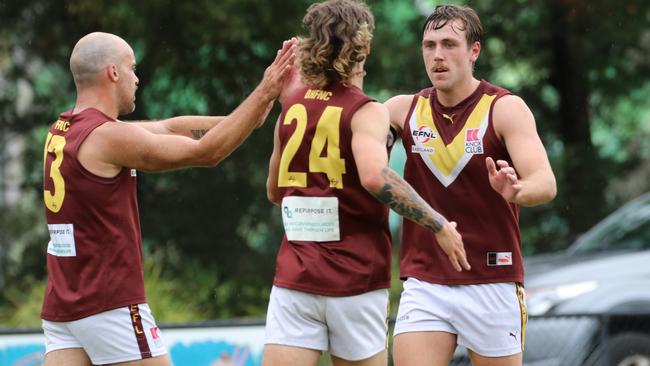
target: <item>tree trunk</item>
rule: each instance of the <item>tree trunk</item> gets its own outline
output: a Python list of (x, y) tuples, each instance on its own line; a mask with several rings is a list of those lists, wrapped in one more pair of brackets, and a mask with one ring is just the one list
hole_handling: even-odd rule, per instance
[(560, 98), (558, 114), (559, 129), (564, 146), (564, 159), (558, 182), (559, 193), (558, 198), (562, 214), (568, 223), (569, 235), (573, 238), (587, 229), (600, 219), (605, 211), (604, 192), (607, 181), (599, 158), (591, 140), (588, 83), (579, 34), (581, 30), (576, 28), (576, 13), (571, 1), (563, 0), (553, 0), (553, 37), (552, 41), (553, 53), (551, 83), (555, 86)]

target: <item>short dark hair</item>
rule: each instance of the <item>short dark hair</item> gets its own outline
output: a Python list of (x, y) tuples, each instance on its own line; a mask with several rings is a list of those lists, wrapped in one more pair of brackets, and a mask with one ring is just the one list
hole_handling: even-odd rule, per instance
[(430, 29), (436, 30), (441, 28), (451, 21), (456, 20), (460, 20), (463, 24), (462, 30), (466, 32), (466, 38), (469, 46), (475, 42), (481, 42), (484, 33), (482, 25), (479, 17), (475, 10), (467, 6), (462, 6), (451, 4), (447, 4), (445, 5), (438, 5), (425, 21), (422, 30), (422, 34)]

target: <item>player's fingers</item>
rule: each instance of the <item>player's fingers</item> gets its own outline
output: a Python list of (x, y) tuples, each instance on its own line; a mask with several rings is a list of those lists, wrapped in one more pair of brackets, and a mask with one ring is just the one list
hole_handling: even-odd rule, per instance
[(503, 160), (497, 160), (497, 165), (501, 168), (509, 167), (509, 163), (507, 161)]
[(457, 223), (454, 221), (450, 221), (452, 222), (449, 222), (452, 227), (455, 228), (457, 227)]
[(291, 56), (286, 57), (282, 56), (284, 57), (275, 65), (277, 70), (277, 78), (283, 82), (287, 77), (290, 73), (293, 68), (293, 56), (289, 55)]
[(462, 270), (461, 266), (458, 261), (455, 255), (453, 254), (449, 256), (449, 259), (452, 265), (457, 272), (461, 272)]
[(516, 183), (518, 179), (516, 175), (514, 174), (507, 174), (506, 176), (512, 183)]
[(276, 64), (280, 65), (280, 67), (284, 67), (286, 65), (292, 65), (294, 60), (295, 54), (295, 50), (296, 50), (295, 46), (292, 46), (285, 51), (284, 48), (282, 53), (280, 54)]
[(282, 47), (277, 53), (275, 59), (273, 63), (276, 64), (283, 64), (285, 59), (286, 61), (286, 57), (290, 56), (295, 53), (295, 42), (293, 42), (289, 40), (284, 40), (283, 43)]
[(281, 49), (279, 49), (276, 53), (276, 55), (273, 62), (274, 64), (278, 62), (279, 59), (283, 53), (283, 50), (285, 50), (287, 45), (287, 41), (285, 40), (282, 45)]
[(465, 255), (463, 255), (460, 259), (460, 263), (463, 269), (467, 270), (467, 271), (471, 270), (471, 266), (468, 261)]
[(492, 158), (491, 157), (487, 157), (485, 160), (487, 169), (489, 174), (491, 175), (495, 175), (496, 173), (496, 167), (494, 162)]
[(516, 174), (516, 173), (513, 167), (509, 167), (508, 165), (508, 167), (504, 167), (499, 170), (501, 172), (503, 172), (509, 174)]
[(283, 41), (283, 43), (281, 51), (282, 54), (286, 53), (292, 48), (295, 46), (295, 40), (294, 42), (291, 38), (290, 40), (287, 40)]

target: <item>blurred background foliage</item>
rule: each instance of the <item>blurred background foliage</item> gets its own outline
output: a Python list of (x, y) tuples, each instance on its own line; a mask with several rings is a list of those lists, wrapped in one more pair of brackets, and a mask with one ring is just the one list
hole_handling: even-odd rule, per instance
[[(184, 2), (165, 0), (128, 1), (88, 0), (1, 0), (0, 9), (0, 326), (39, 326), (38, 314), (44, 287), (47, 234), (41, 201), (42, 149), (47, 128), (61, 111), (71, 108), (76, 97), (67, 62), (73, 45), (85, 34), (99, 30), (118, 34), (132, 44), (138, 61), (139, 91), (136, 111), (127, 120), (157, 119), (184, 114), (227, 115), (255, 86), (284, 38), (302, 34), (300, 21), (311, 0), (199, 0)], [(524, 98), (532, 110), (558, 180), (559, 196), (549, 205), (522, 209), (521, 221), (524, 252), (529, 255), (561, 249), (618, 205), (650, 189), (650, 3), (645, 0), (472, 0), (465, 3), (476, 8), (487, 31), (475, 75), (503, 86)], [(274, 271), (275, 257), (282, 233), (280, 215), (266, 199), (264, 187), (272, 144), (273, 125), (279, 111), (277, 104), (267, 121), (232, 156), (214, 169), (189, 169), (160, 174), (139, 174), (139, 191), (148, 297), (159, 323), (241, 317), (263, 318)], [(419, 45), (422, 23), (438, 1), (424, 0), (368, 0), (376, 18), (376, 30), (364, 89), (381, 102), (395, 94), (412, 93), (430, 85), (423, 68)], [(396, 303), (401, 286), (395, 271), (392, 301)], [(399, 171), (400, 151), (396, 148), (394, 165)], [(399, 234), (395, 232), (395, 254), (399, 249)]]

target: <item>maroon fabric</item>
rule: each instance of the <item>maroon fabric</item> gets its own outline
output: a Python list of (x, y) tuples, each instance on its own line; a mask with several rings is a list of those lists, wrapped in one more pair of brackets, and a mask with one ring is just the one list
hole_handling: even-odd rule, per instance
[[(136, 178), (131, 169), (125, 168), (114, 178), (98, 177), (85, 169), (77, 159), (79, 147), (93, 130), (104, 123), (116, 123), (113, 119), (94, 109), (87, 109), (78, 114), (62, 113), (58, 121), (68, 122), (67, 132), (56, 128), (56, 122), (50, 127), (49, 134), (64, 136), (66, 142), (63, 152), (63, 158), (59, 169), (65, 183), (65, 195), (58, 213), (45, 208), (47, 224), (73, 224), (76, 249), (76, 257), (64, 257), (47, 254), (48, 281), (41, 315), (43, 319), (54, 321), (71, 321), (108, 310), (136, 303), (146, 303), (143, 275), (140, 226), (137, 203)], [(50, 175), (55, 154), (49, 151), (45, 156), (43, 187), (45, 191), (56, 192)]]
[[(405, 219), (400, 264), (400, 275), (403, 279), (410, 277), (437, 284), (472, 284), (502, 282), (523, 282), (523, 268), (519, 230), (519, 207), (504, 200), (490, 185), (485, 160), (488, 156), (496, 160), (507, 160), (512, 167), (512, 162), (504, 145), (495, 134), (490, 110), (489, 125), (482, 140), (484, 153), (473, 155), (454, 181), (447, 188), (431, 172), (420, 155), (410, 151), (414, 141), (409, 124), (418, 96), (429, 98), (435, 125), (445, 144), (449, 144), (458, 133), (462, 131), (466, 121), (483, 94), (497, 95), (492, 104), (499, 98), (511, 92), (483, 81), (474, 93), (456, 106), (447, 108), (438, 103), (435, 88), (424, 89), (415, 96), (409, 113), (404, 123), (402, 138), (407, 152), (407, 158), (404, 175), (406, 179), (433, 208), (450, 220), (458, 223), (458, 231), (462, 235), (469, 263), (473, 268), (469, 271), (456, 272), (451, 265), (446, 254), (441, 250), (433, 233)], [(512, 252), (512, 266), (488, 266), (488, 252)], [(453, 125), (443, 119), (442, 113), (455, 116)]]
[(131, 305), (129, 307), (133, 329), (138, 344), (142, 359), (151, 358), (152, 354), (147, 340), (145, 332), (143, 328), (142, 321), (139, 311), (139, 308), (137, 304)]
[(288, 241), (285, 234), (278, 254), (274, 282), (276, 286), (312, 293), (331, 296), (349, 296), (377, 289), (390, 287), (391, 239), (388, 224), (388, 209), (364, 189), (360, 182), (351, 146), (351, 118), (360, 106), (373, 100), (357, 88), (338, 85), (325, 90), (332, 93), (327, 100), (308, 98), (309, 88), (296, 92), (284, 103), (279, 122), (279, 135), (282, 152), (296, 127), (296, 122), (287, 125), (281, 124), (290, 106), (299, 103), (306, 107), (308, 119), (305, 136), (289, 167), (290, 171), (309, 172), (309, 151), (318, 121), (327, 105), (342, 108), (340, 127), (340, 153), (345, 162), (345, 173), (343, 177), (343, 189), (331, 188), (326, 173), (307, 173), (307, 188), (281, 188), (282, 197), (290, 196), (337, 197), (339, 202), (340, 241), (319, 243), (302, 241)]

